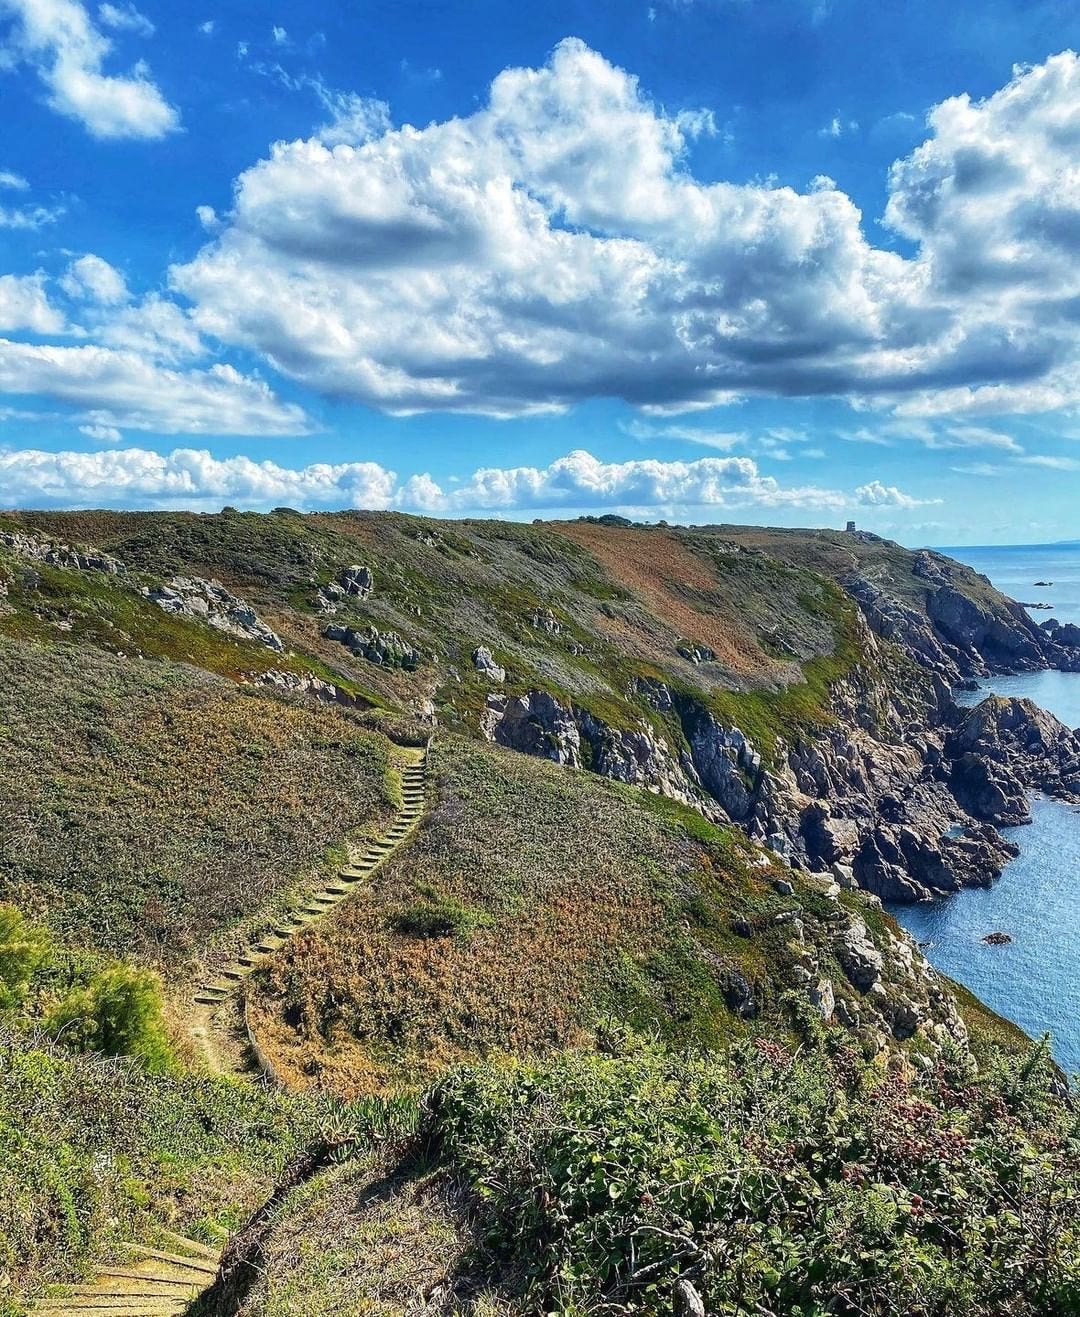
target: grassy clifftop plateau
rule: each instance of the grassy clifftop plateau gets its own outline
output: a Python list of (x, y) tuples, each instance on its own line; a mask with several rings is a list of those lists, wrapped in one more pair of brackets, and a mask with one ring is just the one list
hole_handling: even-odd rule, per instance
[[(346, 513), (307, 515), (282, 510), (272, 514), (85, 513), (14, 513), (0, 518), (0, 532), (95, 546), (124, 564), (124, 576), (66, 572), (36, 563), (32, 576), (0, 542), (0, 579), (6, 580), (9, 615), (0, 618), (0, 633), (48, 640), (59, 633), (121, 653), (187, 660), (224, 675), (252, 680), (271, 670), (325, 678), (366, 704), (416, 708), (433, 699), (443, 723), (476, 733), (493, 684), (472, 662), (476, 647), (485, 646), (506, 675), (499, 690), (511, 697), (539, 689), (616, 729), (646, 726), (677, 743), (680, 732), (660, 715), (646, 691), (658, 681), (747, 732), (766, 756), (778, 735), (790, 740), (829, 723), (828, 687), (868, 657), (857, 608), (837, 582), (853, 570), (884, 585), (898, 600), (918, 602), (925, 593), (916, 555), (880, 540), (821, 532), (773, 532), (734, 527), (668, 528), (573, 522), (526, 525), (494, 522), (444, 522), (389, 513)], [(179, 575), (219, 581), (250, 605), (284, 643), (280, 652), (161, 611), (142, 594)], [(323, 634), (329, 622), (369, 638), (371, 627), (394, 640), (380, 661)], [(371, 570), (371, 590), (331, 598), (345, 569), (356, 564)], [(960, 588), (1005, 612), (1009, 604), (973, 573), (965, 573)]]

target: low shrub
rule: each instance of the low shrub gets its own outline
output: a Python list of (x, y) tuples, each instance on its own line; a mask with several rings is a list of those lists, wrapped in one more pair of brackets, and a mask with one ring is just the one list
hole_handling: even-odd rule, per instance
[(1023, 1061), (1001, 1057), (979, 1077), (959, 1055), (918, 1078), (868, 1065), (841, 1046), (790, 1051), (773, 1041), (757, 1038), (716, 1057), (677, 1055), (631, 1044), (616, 1055), (564, 1054), (542, 1066), (475, 1067), (440, 1082), (430, 1098), (429, 1130), (449, 1167), (462, 1174), (475, 1191), (480, 1266), (523, 1277), (526, 1310), (611, 1314), (670, 1312), (674, 1283), (686, 1279), (699, 1290), (709, 1313), (902, 1314), (906, 1317), (1061, 1314), (1080, 1312), (1080, 1153), (1076, 1116), (1055, 1093), (1045, 1048)]
[(120, 964), (99, 970), (86, 985), (72, 989), (50, 1014), (45, 1025), (46, 1033), (71, 1051), (96, 1053), (106, 1056), (126, 1056), (134, 1058), (149, 1072), (163, 1072), (171, 1066), (172, 1056), (163, 1017), (163, 998), (160, 980), (151, 972)]
[(49, 956), (50, 940), (44, 929), (27, 921), (20, 910), (10, 904), (0, 904), (0, 1010), (8, 1010), (20, 1004), (34, 974), (45, 962)]
[(401, 934), (421, 938), (466, 937), (477, 928), (491, 926), (492, 919), (486, 912), (475, 909), (453, 898), (437, 897), (419, 901), (399, 911), (391, 920), (392, 927)]

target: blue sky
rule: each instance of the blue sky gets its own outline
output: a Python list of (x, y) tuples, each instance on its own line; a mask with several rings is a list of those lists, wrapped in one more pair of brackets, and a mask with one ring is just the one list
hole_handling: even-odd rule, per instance
[(913, 544), (1047, 541), (1080, 533), (1080, 80), (1080, 16), (1074, 3), (867, 3), (856, 0), (654, 0), (654, 4), (352, 3), (182, 5), (0, 0), (0, 506), (391, 506), (435, 514), (528, 517), (618, 510), (644, 519), (864, 525)]

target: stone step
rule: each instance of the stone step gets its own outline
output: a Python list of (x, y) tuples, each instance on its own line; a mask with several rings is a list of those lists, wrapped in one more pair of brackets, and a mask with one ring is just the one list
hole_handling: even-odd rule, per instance
[(189, 1300), (182, 1298), (161, 1298), (133, 1296), (130, 1303), (118, 1296), (106, 1297), (100, 1302), (90, 1299), (75, 1299), (67, 1298), (56, 1300), (47, 1299), (39, 1301), (31, 1308), (31, 1313), (50, 1313), (60, 1317), (136, 1317), (171, 1317), (175, 1314), (184, 1314), (189, 1307)]
[(216, 1276), (218, 1269), (218, 1259), (212, 1256), (206, 1257), (201, 1256), (197, 1257), (155, 1249), (132, 1243), (121, 1245), (126, 1251), (143, 1259), (166, 1263), (185, 1270), (190, 1270), (211, 1276)]
[[(140, 1300), (172, 1305), (182, 1311), (200, 1292), (200, 1287), (188, 1285), (176, 1287), (163, 1286), (157, 1287), (151, 1282), (140, 1287), (105, 1284), (98, 1286), (82, 1285), (71, 1287), (70, 1292), (72, 1298), (82, 1304), (88, 1302), (110, 1300), (113, 1306), (122, 1306), (129, 1301)], [(63, 1312), (70, 1311), (64, 1307)]]
[(221, 1252), (208, 1245), (160, 1227), (157, 1232), (158, 1236), (179, 1252), (205, 1258), (214, 1262), (215, 1266), (220, 1262)]
[(199, 1282), (193, 1277), (171, 1274), (163, 1270), (142, 1271), (135, 1267), (105, 1267), (98, 1270), (97, 1275), (111, 1282), (115, 1280), (130, 1281), (136, 1284), (167, 1288), (169, 1290), (181, 1290), (185, 1292), (199, 1289)]

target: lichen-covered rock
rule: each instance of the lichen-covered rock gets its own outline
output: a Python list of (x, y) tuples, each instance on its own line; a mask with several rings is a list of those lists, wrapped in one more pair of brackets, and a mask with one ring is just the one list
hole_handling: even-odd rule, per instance
[(826, 1022), (833, 1017), (836, 1005), (835, 991), (832, 982), (827, 978), (819, 978), (808, 990), (808, 997)]
[(853, 916), (847, 927), (837, 937), (835, 943), (836, 956), (849, 980), (860, 991), (866, 992), (880, 979), (884, 963), (882, 954), (875, 945), (863, 920)]
[(101, 572), (110, 575), (122, 575), (126, 573), (126, 567), (121, 561), (94, 548), (77, 548), (61, 542), (18, 532), (0, 531), (0, 545), (18, 557), (72, 570)]
[(365, 600), (372, 594), (374, 587), (373, 573), (369, 567), (362, 565), (351, 565), (342, 569), (334, 580), (320, 587), (316, 593), (315, 602), (321, 612), (333, 614), (344, 603), (351, 598)]
[(274, 669), (251, 675), (249, 680), (261, 685), (290, 694), (305, 696), (327, 703), (333, 703), (347, 707), (363, 707), (367, 704), (339, 686), (324, 680), (309, 672), (300, 673), (284, 670)]
[(541, 630), (550, 635), (561, 635), (562, 627), (551, 608), (538, 608), (533, 611), (529, 620), (530, 624), (534, 629)]
[(274, 631), (260, 619), (251, 605), (229, 591), (217, 581), (177, 576), (164, 585), (143, 588), (142, 594), (168, 614), (203, 622), (216, 629), (267, 647), (279, 653), (284, 652), (284, 644)]

